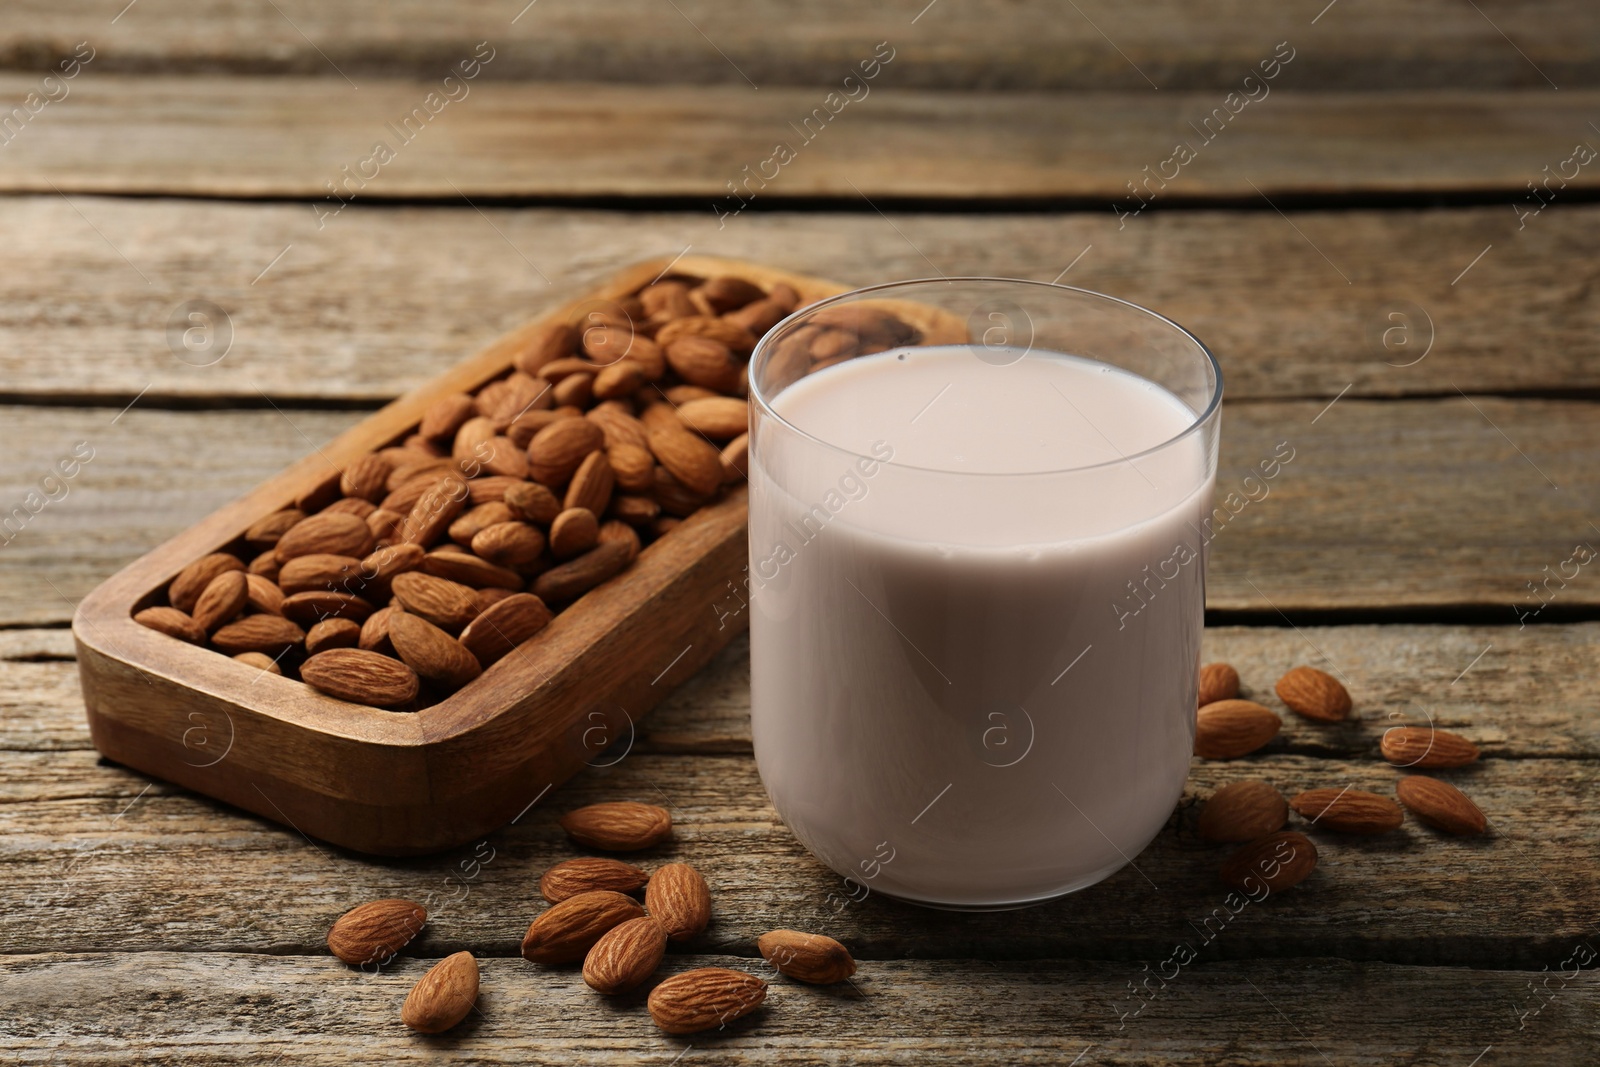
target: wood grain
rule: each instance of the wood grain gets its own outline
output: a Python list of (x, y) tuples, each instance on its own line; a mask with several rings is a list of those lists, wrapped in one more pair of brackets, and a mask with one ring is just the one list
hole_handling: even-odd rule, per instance
[(960, 4), (905, 0), (868, 9), (844, 0), (824, 0), (797, 7), (770, 0), (731, 6), (695, 0), (666, 5), (640, 0), (535, 7), (471, 0), (440, 8), (422, 0), (352, 3), (330, 8), (305, 0), (241, 7), (213, 0), (173, 8), (148, 3), (116, 20), (88, 0), (56, 4), (28, 0), (15, 4), (0, 41), (0, 61), (40, 71), (86, 36), (95, 43), (99, 70), (281, 72), (322, 76), (354, 95), (340, 71), (365, 90), (373, 74), (434, 79), (486, 38), (497, 51), (487, 76), (661, 83), (718, 82), (743, 87), (836, 82), (886, 37), (899, 52), (891, 72), (899, 85), (935, 88), (1173, 89), (1231, 87), (1281, 40), (1290, 39), (1301, 53), (1293, 70), (1302, 88), (1499, 87), (1571, 88), (1596, 84), (1594, 43), (1600, 30), (1593, 8), (1576, 0), (1495, 3), (1490, 18), (1448, 0), (1410, 0), (1387, 4), (1347, 2), (1320, 16), (1322, 5), (1285, 5), (1265, 0), (1240, 0), (1200, 10), (1173, 0), (1130, 6), (1103, 0), (1082, 0), (1077, 11), (1041, 0), (981, 0)]
[[(351, 207), (319, 231), (309, 206), (50, 197), (0, 198), (0, 220), (24, 269), (0, 274), (0, 394), (20, 400), (83, 398), (120, 407), (142, 392), (195, 404), (377, 403), (414, 387), (526, 318), (631, 261), (686, 249), (769, 262), (858, 285), (943, 272), (1055, 279), (1123, 297), (1162, 311), (1195, 331), (1220, 355), (1229, 398), (1438, 394), (1600, 389), (1600, 307), (1585, 256), (1600, 239), (1600, 208), (1551, 206), (1521, 229), (1509, 206), (1460, 210), (1296, 212), (1293, 225), (1273, 212), (1149, 212), (1120, 226), (1111, 211), (1058, 215), (896, 214), (892, 225), (874, 214), (743, 213), (719, 230), (714, 213), (641, 213)], [(199, 352), (171, 346), (168, 323), (199, 298), (212, 301), (230, 317), (233, 344), (225, 352), (219, 330)]]
[[(866, 963), (843, 991), (777, 979), (759, 1011), (719, 1032), (668, 1038), (654, 1028), (643, 1007), (644, 992), (604, 1000), (583, 986), (573, 969), (545, 970), (515, 959), (483, 959), (478, 1011), (449, 1035), (427, 1040), (404, 1031), (398, 1007), (429, 961), (405, 958), (385, 973), (368, 977), (327, 957), (154, 953), (12, 956), (0, 959), (0, 988), (12, 1010), (0, 1024), (0, 1048), (57, 1062), (123, 1064), (134, 1054), (146, 1060), (251, 1064), (270, 1060), (341, 1067), (352, 1062), (437, 1063), (444, 1057), (480, 1064), (669, 1062), (677, 1055), (698, 1064), (739, 1064), (776, 1059), (786, 1064), (900, 1063), (1061, 1065), (1080, 1055), (1084, 1064), (1172, 1065), (1225, 1062), (1243, 1067), (1378, 1065), (1402, 1055), (1424, 1063), (1467, 1064), (1491, 1045), (1504, 1062), (1536, 1062), (1561, 1067), (1591, 1063), (1600, 992), (1591, 980), (1570, 980), (1520, 1032), (1517, 1018), (1536, 973), (1390, 965), (1323, 959), (1246, 963), (1208, 961), (1181, 973), (1135, 1017), (1126, 986), (1146, 973), (1126, 962), (903, 961)], [(731, 966), (770, 976), (761, 961), (735, 957), (673, 955), (662, 975), (698, 965)]]
[[(956, 94), (894, 87), (892, 65), (858, 101), (824, 107), (832, 84), (803, 88), (581, 85), (474, 82), (464, 96), (400, 129), (435, 84), (368, 80), (357, 93), (339, 78), (237, 78), (116, 75), (85, 70), (67, 98), (31, 118), (0, 154), (0, 191), (304, 198), (334, 212), (342, 199), (670, 197), (735, 211), (729, 183), (765, 207), (797, 198), (954, 199), (963, 203), (1028, 199), (1088, 201), (1101, 210), (1138, 208), (1133, 192), (1156, 201), (1225, 199), (1262, 205), (1261, 198), (1400, 194), (1492, 194), (1520, 202), (1548, 164), (1553, 175), (1579, 142), (1595, 138), (1586, 122), (1600, 104), (1600, 93), (1569, 86), (1563, 91), (1308, 94), (1282, 90), (1299, 73), (1290, 65), (1259, 101), (1223, 107), (1228, 88), (1198, 92)], [(1558, 196), (1600, 186), (1595, 169), (1570, 162), (1551, 187)], [(35, 87), (35, 75), (0, 75), (0, 99), (21, 98)], [(1164, 164), (1183, 142), (1196, 158)], [(773, 159), (780, 143), (794, 156)], [(381, 142), (394, 158), (376, 156)]]
[[(1263, 612), (1273, 623), (1308, 611), (1471, 610), (1506, 623), (1553, 621), (1600, 605), (1600, 573), (1573, 563), (1575, 546), (1600, 543), (1583, 502), (1600, 494), (1600, 425), (1591, 402), (1454, 398), (1430, 401), (1299, 401), (1238, 404), (1226, 410), (1216, 498), (1219, 507), (1238, 506), (1238, 515), (1215, 527), (1207, 592), (1212, 610)], [(356, 421), (357, 415), (284, 409), (190, 412), (141, 409), (137, 404), (113, 426), (108, 409), (0, 407), (0, 418), (20, 445), (0, 459), (0, 499), (20, 503), (59, 456), (84, 439), (97, 449), (61, 501), (45, 506), (0, 553), (0, 624), (46, 625), (67, 620), (76, 601), (112, 572)], [(1261, 481), (1258, 468), (1286, 443), (1294, 456), (1271, 481)]]

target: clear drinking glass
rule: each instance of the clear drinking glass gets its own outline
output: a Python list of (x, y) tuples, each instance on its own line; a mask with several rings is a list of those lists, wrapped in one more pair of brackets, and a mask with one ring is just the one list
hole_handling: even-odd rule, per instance
[(815, 856), (849, 880), (842, 893), (878, 892), (927, 905), (966, 909), (1016, 908), (1094, 884), (1131, 860), (1161, 829), (1183, 789), (1193, 743), (1211, 490), (1215, 479), (1222, 386), (1219, 366), (1203, 344), (1172, 321), (1121, 300), (1065, 286), (1006, 279), (955, 277), (865, 288), (803, 308), (766, 335), (751, 358), (750, 557), (753, 734), (759, 770), (777, 812)]

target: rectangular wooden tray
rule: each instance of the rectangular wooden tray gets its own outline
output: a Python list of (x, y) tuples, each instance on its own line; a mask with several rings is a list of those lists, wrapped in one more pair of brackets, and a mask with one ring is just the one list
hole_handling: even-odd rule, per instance
[(445, 374), (387, 406), (281, 474), (129, 565), (81, 601), (73, 626), (90, 733), (97, 750), (115, 761), (227, 802), (317, 838), (363, 852), (390, 855), (427, 853), (466, 843), (518, 817), (536, 799), (598, 757), (595, 742), (625, 739), (635, 721), (727, 644), (745, 626), (746, 614), (719, 610), (746, 562), (746, 490), (741, 486), (644, 549), (631, 567), (578, 600), (529, 642), (444, 701), (413, 713), (394, 713), (351, 704), (136, 624), (131, 615), (188, 563), (236, 541), (252, 523), (288, 505), (331, 472), (414, 431), (428, 402), (443, 391), (471, 391), (506, 372), (535, 329), (557, 318), (578, 324), (587, 308), (634, 292), (666, 271), (703, 276), (732, 273), (763, 286), (788, 283), (808, 302), (845, 290), (838, 284), (742, 262), (703, 256), (634, 265), (595, 291), (514, 331)]

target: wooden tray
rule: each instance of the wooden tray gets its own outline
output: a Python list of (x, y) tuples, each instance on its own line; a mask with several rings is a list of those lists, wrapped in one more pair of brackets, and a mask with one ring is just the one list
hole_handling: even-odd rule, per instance
[(457, 694), (414, 713), (394, 713), (351, 704), (138, 625), (130, 617), (189, 562), (235, 542), (253, 522), (294, 502), (298, 495), (363, 454), (389, 445), (415, 429), (428, 402), (442, 391), (472, 391), (505, 372), (535, 329), (556, 318), (579, 323), (585, 311), (638, 290), (666, 271), (704, 276), (734, 273), (766, 287), (785, 281), (808, 302), (845, 290), (836, 283), (708, 256), (636, 264), (594, 292), (503, 337), (481, 353), (389, 405), (281, 474), (144, 556), (101, 585), (78, 606), (73, 627), (91, 740), (112, 760), (226, 801), (315, 837), (363, 852), (392, 855), (428, 853), (474, 840), (509, 821), (589, 762), (609, 761), (597, 749), (630, 735), (634, 722), (742, 631), (748, 616), (725, 609), (746, 562), (746, 491), (742, 486), (647, 547), (628, 570), (588, 593), (523, 647), (528, 654), (504, 658)]

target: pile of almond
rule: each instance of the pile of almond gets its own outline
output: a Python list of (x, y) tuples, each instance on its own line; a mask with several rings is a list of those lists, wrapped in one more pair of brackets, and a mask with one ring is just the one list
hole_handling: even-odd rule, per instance
[[(704, 878), (688, 863), (668, 863), (651, 873), (618, 859), (581, 856), (555, 865), (540, 878), (539, 889), (549, 906), (532, 921), (522, 940), (521, 955), (531, 962), (553, 966), (581, 963), (584, 983), (601, 995), (619, 995), (638, 989), (656, 973), (670, 943), (690, 942), (702, 935), (711, 921), (712, 899)], [(711, 967), (680, 972), (659, 982), (647, 997), (647, 1009), (658, 1027), (669, 1034), (688, 1034), (721, 1027), (757, 1009), (767, 997), (767, 981), (746, 971)], [(380, 965), (398, 953), (420, 931), (428, 916), (421, 905), (398, 898), (360, 904), (337, 920), (328, 933), (328, 947), (339, 959), (356, 966)], [(671, 836), (671, 815), (660, 807), (634, 802), (594, 804), (565, 814), (560, 823), (574, 843), (593, 850), (627, 852), (650, 848)], [(458, 1024), (474, 1008), (480, 980), (476, 960), (469, 952), (459, 952), (440, 961), (416, 983), (402, 1006), (401, 1020), (415, 1031), (437, 1034)], [(776, 929), (758, 938), (760, 955), (781, 974), (811, 984), (833, 984), (855, 974), (855, 962), (843, 945), (828, 936)]]
[[(1482, 811), (1454, 785), (1430, 776), (1413, 773), (1396, 784), (1398, 803), (1377, 793), (1336, 786), (1309, 789), (1287, 800), (1271, 784), (1258, 780), (1234, 782), (1217, 789), (1198, 814), (1197, 831), (1206, 842), (1243, 844), (1222, 865), (1222, 879), (1233, 888), (1247, 889), (1256, 878), (1275, 891), (1297, 884), (1316, 868), (1317, 849), (1303, 833), (1285, 830), (1291, 808), (1312, 827), (1348, 834), (1375, 835), (1398, 829), (1404, 821), (1403, 807), (1428, 826), (1452, 835), (1480, 835), (1488, 824)], [(1256, 751), (1277, 736), (1283, 721), (1265, 705), (1239, 698), (1240, 678), (1234, 667), (1224, 663), (1211, 663), (1201, 669), (1195, 752), (1205, 759), (1237, 759)], [(1405, 726), (1388, 729), (1379, 743), (1383, 758), (1396, 767), (1435, 770), (1457, 768), (1478, 760), (1478, 748), (1464, 737), (1429, 726)], [(1288, 708), (1308, 720), (1324, 724), (1343, 722), (1354, 706), (1345, 686), (1326, 672), (1299, 665), (1279, 679), (1274, 690)]]
[[(440, 395), (412, 434), (326, 477), (287, 508), (256, 522), (237, 543), (186, 566), (164, 590), (165, 600), (135, 614), (141, 624), (355, 703), (412, 711), (458, 690), (545, 626), (554, 613), (629, 566), (644, 547), (746, 476), (748, 447), (747, 362), (759, 338), (800, 303), (798, 292), (782, 283), (765, 290), (742, 278), (672, 276), (588, 313), (582, 329), (563, 322), (546, 326), (515, 356), (513, 369), (471, 394)], [(915, 339), (917, 332), (890, 315), (844, 308), (828, 324), (807, 326), (779, 352), (804, 373), (844, 357)]]

